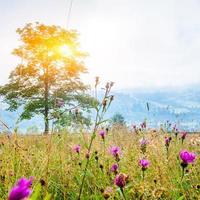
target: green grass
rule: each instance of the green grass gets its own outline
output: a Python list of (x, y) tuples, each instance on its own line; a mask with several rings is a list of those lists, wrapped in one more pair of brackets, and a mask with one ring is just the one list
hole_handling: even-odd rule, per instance
[[(93, 144), (89, 167), (87, 171), (86, 178), (81, 199), (85, 200), (92, 199), (102, 199), (106, 198), (106, 188), (111, 186), (112, 190), (109, 194), (109, 199), (122, 199), (121, 191), (114, 184), (115, 175), (110, 172), (111, 165), (116, 162), (112, 155), (110, 154), (109, 149), (112, 145), (116, 145), (120, 147), (122, 151), (119, 163), (120, 168), (119, 171), (129, 176), (127, 185), (124, 189), (126, 199), (144, 199), (148, 200), (165, 199), (200, 199), (200, 164), (199, 155), (200, 151), (199, 134), (191, 134), (187, 136), (182, 146), (180, 139), (173, 138), (169, 148), (169, 155), (168, 160), (164, 140), (165, 133), (145, 133), (145, 137), (151, 142), (147, 146), (147, 151), (145, 156), (151, 163), (149, 168), (145, 172), (145, 177), (143, 181), (142, 176), (142, 171), (138, 164), (139, 159), (144, 156), (140, 150), (139, 141), (144, 133), (137, 134), (128, 132), (126, 129), (118, 128), (109, 132), (105, 139), (105, 146), (99, 135), (97, 134)], [(44, 199), (47, 194), (51, 194), (51, 199), (59, 200), (66, 199), (77, 199), (86, 162), (85, 156), (90, 138), (90, 134), (65, 134), (42, 136), (25, 136), (13, 135), (10, 139), (6, 136), (1, 136), (0, 141), (0, 199), (7, 199), (9, 191), (19, 178), (34, 176), (33, 189), (39, 193), (35, 199)], [(179, 151), (185, 149), (197, 153), (197, 158), (194, 164), (190, 164), (182, 181), (181, 178), (181, 170), (179, 156)], [(81, 153), (79, 155), (72, 151), (72, 147), (76, 144), (81, 144)], [(43, 187), (38, 186), (42, 179), (45, 184)]]

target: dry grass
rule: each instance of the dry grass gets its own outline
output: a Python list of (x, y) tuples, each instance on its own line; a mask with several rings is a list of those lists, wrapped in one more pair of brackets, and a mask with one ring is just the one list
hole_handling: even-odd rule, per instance
[[(194, 164), (189, 166), (186, 174), (181, 181), (181, 170), (179, 156), (179, 151), (185, 149), (192, 151), (199, 155), (200, 151), (200, 134), (194, 134), (188, 135), (182, 146), (180, 139), (176, 140), (174, 136), (169, 148), (169, 158), (167, 158), (164, 140), (165, 135), (157, 132), (151, 133), (145, 133), (145, 137), (149, 140), (145, 157), (149, 159), (151, 163), (149, 169), (146, 170), (144, 182), (142, 178), (141, 168), (138, 165), (138, 160), (144, 156), (140, 150), (139, 141), (144, 133), (134, 134), (125, 129), (116, 128), (109, 132), (105, 140), (105, 145), (97, 133), (92, 150), (91, 160), (87, 174), (83, 192), (82, 199), (104, 199), (105, 195), (105, 189), (110, 186), (113, 190), (109, 193), (110, 199), (118, 199), (122, 198), (119, 189), (115, 186), (113, 182), (115, 175), (110, 172), (111, 165), (116, 162), (109, 152), (109, 148), (113, 145), (119, 146), (122, 150), (119, 163), (120, 168), (119, 171), (129, 175), (129, 180), (124, 190), (127, 199), (146, 199), (150, 200), (161, 199), (200, 199), (200, 163), (199, 156)], [(39, 199), (44, 199), (45, 194), (50, 193), (53, 199), (61, 200), (64, 199), (77, 199), (86, 160), (85, 155), (87, 151), (87, 145), (90, 138), (89, 134), (64, 134), (44, 136), (22, 136), (14, 135), (9, 138), (6, 136), (1, 136), (0, 141), (0, 199), (7, 199), (8, 193), (10, 189), (21, 176), (27, 177), (34, 176), (33, 190), (42, 179), (45, 184), (42, 188)], [(73, 144), (81, 144), (81, 153), (79, 155), (72, 151)]]

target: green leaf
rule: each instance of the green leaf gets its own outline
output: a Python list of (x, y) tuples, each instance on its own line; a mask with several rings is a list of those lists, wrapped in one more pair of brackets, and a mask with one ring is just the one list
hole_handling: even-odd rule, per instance
[(35, 188), (33, 193), (30, 199), (31, 200), (38, 200), (38, 199), (40, 196), (42, 188), (41, 184), (39, 183)]

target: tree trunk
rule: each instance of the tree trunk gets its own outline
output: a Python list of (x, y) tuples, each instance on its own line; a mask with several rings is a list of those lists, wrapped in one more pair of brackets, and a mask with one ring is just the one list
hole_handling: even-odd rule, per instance
[(44, 82), (45, 88), (45, 95), (44, 93), (45, 103), (44, 114), (45, 128), (44, 133), (45, 135), (49, 133), (49, 84), (48, 75), (49, 77), (48, 70), (48, 64), (45, 71), (45, 78)]

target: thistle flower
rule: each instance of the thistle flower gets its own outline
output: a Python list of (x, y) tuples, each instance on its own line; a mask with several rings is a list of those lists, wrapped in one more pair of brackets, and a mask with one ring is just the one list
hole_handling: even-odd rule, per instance
[(194, 162), (196, 158), (196, 155), (193, 153), (186, 150), (182, 150), (179, 155), (182, 161), (181, 163), (182, 171), (182, 180), (183, 178), (185, 173), (185, 169), (188, 165), (189, 164)]
[(125, 174), (123, 173), (119, 173), (121, 174), (117, 175), (114, 181), (115, 185), (122, 189), (124, 188), (127, 182), (128, 178), (129, 177)]
[(187, 135), (187, 132), (182, 132), (181, 138), (182, 142), (182, 145)]
[(88, 159), (90, 158), (90, 153), (88, 151), (85, 156), (87, 160)]
[(180, 157), (182, 161), (182, 165), (185, 165), (185, 167), (189, 164), (194, 162), (196, 158), (196, 154), (188, 151), (186, 150), (182, 150), (179, 155), (180, 155)]
[(104, 141), (106, 133), (104, 130), (103, 130), (101, 130), (100, 129), (99, 134)]
[(104, 199), (106, 199), (110, 198), (111, 195), (112, 197), (113, 189), (112, 187), (108, 187), (104, 190), (103, 195)]
[(79, 143), (77, 146), (76, 144), (73, 148), (74, 151), (79, 154), (80, 152), (81, 147)]
[(142, 129), (145, 129), (147, 125), (145, 120), (142, 124), (141, 122), (141, 125), (140, 125)]
[(110, 153), (115, 157), (119, 157), (120, 153), (121, 153), (121, 149), (120, 148), (116, 146), (112, 146), (110, 150)]
[(32, 191), (30, 188), (32, 184), (33, 178), (34, 177), (30, 177), (30, 179), (22, 178), (18, 181), (16, 185), (12, 188), (9, 195), (8, 200), (22, 200), (29, 197), (31, 195)]
[(144, 146), (148, 144), (148, 140), (144, 138), (141, 138), (143, 139), (139, 139), (141, 140), (139, 141), (141, 146)]
[(171, 137), (165, 137), (165, 145), (167, 148), (167, 150), (169, 146), (172, 139)]
[(111, 169), (111, 172), (117, 173), (118, 167), (119, 167), (118, 164), (114, 164), (112, 165), (110, 171)]
[(140, 148), (143, 154), (146, 152), (147, 144), (148, 144), (148, 140), (144, 138), (140, 139), (139, 143), (140, 141)]
[(148, 169), (149, 165), (150, 165), (150, 161), (145, 159), (140, 159), (139, 162), (140, 167), (141, 166), (143, 171), (147, 169)]

